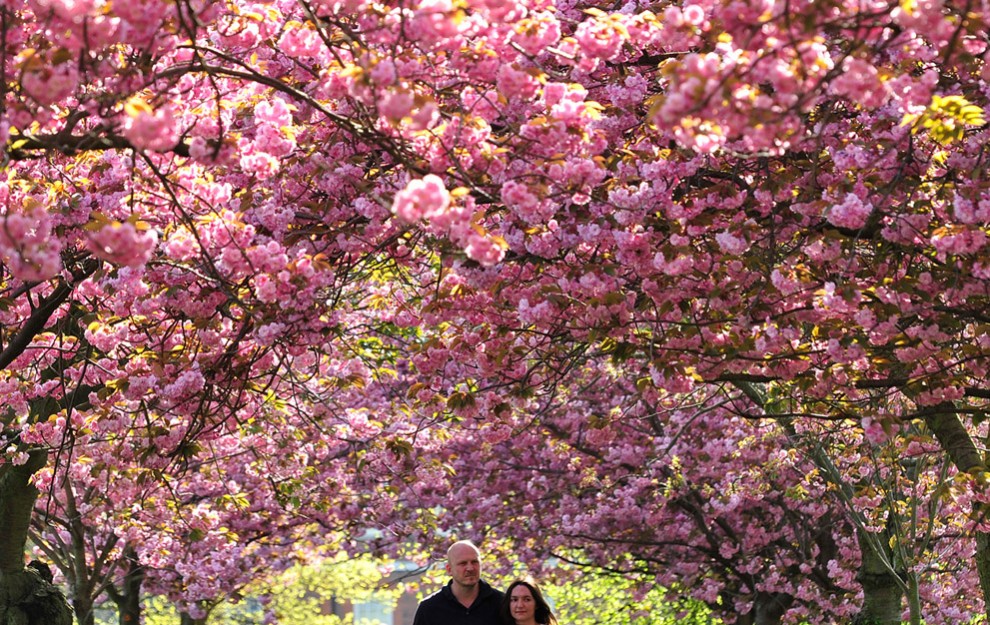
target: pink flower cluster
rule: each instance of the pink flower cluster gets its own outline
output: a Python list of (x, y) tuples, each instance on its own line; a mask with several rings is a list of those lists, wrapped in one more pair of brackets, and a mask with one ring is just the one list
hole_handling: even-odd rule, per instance
[(395, 195), (392, 206), (393, 213), (405, 222), (412, 223), (424, 219), (433, 221), (443, 220), (451, 204), (451, 198), (442, 180), (437, 175), (429, 174), (422, 178), (410, 181), (407, 186)]
[(279, 48), (290, 56), (303, 59), (318, 57), (323, 47), (323, 43), (318, 34), (312, 27), (299, 23), (295, 23), (284, 31), (279, 41)]
[(395, 121), (400, 121), (412, 112), (415, 102), (415, 97), (414, 93), (407, 89), (390, 89), (385, 92), (382, 97), (377, 100), (377, 106), (380, 114), (389, 119)]
[(556, 16), (552, 13), (545, 11), (541, 11), (532, 14), (528, 17), (516, 23), (512, 37), (513, 43), (520, 46), (526, 53), (534, 56), (538, 55), (551, 46), (555, 45), (561, 38), (561, 26)]
[(501, 191), (501, 197), (507, 208), (511, 209), (516, 217), (526, 223), (533, 224), (544, 223), (553, 213), (554, 208), (552, 202), (542, 202), (527, 185), (515, 180), (510, 180), (503, 184)]
[(158, 242), (158, 236), (155, 230), (148, 228), (139, 229), (130, 221), (109, 223), (90, 233), (88, 237), (88, 248), (97, 256), (114, 263), (129, 266), (139, 266), (148, 262), (155, 252)]
[(865, 202), (857, 195), (849, 192), (841, 201), (829, 207), (826, 216), (828, 222), (838, 227), (850, 229), (857, 229), (862, 228), (873, 211), (873, 206), (869, 202)]
[(508, 99), (532, 99), (536, 94), (539, 87), (539, 83), (531, 72), (509, 65), (502, 65), (499, 69), (497, 75), (497, 85), (500, 92)]
[(104, 4), (104, 0), (28, 0), (27, 4), (38, 14), (43, 15), (53, 12), (61, 18), (74, 22), (78, 22), (88, 17), (94, 17), (100, 7)]
[(62, 265), (60, 254), (62, 249), (61, 240), (53, 236), (53, 223), (51, 217), (42, 204), (33, 198), (26, 198), (24, 209), (19, 211), (8, 211), (0, 217), (0, 257), (10, 272), (16, 277), (26, 281), (42, 281), (54, 277), (61, 271)]
[(842, 71), (829, 83), (829, 92), (848, 98), (850, 102), (871, 109), (882, 106), (890, 96), (879, 77), (879, 73), (876, 67), (867, 61), (856, 57), (847, 57), (842, 67)]
[(153, 110), (147, 105), (134, 107), (126, 116), (123, 123), (122, 131), (125, 137), (138, 149), (163, 152), (174, 148), (179, 140), (179, 132), (172, 105), (165, 105)]
[(277, 159), (287, 156), (296, 147), (292, 127), (293, 121), (291, 112), (287, 104), (281, 99), (277, 98), (270, 101), (262, 101), (254, 106), (254, 117), (257, 123), (255, 130), (255, 136), (252, 146), (253, 150), (267, 154)]
[(422, 178), (410, 181), (407, 186), (396, 194), (393, 201), (392, 212), (400, 219), (408, 223), (414, 223), (424, 219), (430, 230), (440, 235), (449, 237), (452, 242), (460, 246), (470, 258), (484, 265), (490, 265), (500, 261), (504, 255), (504, 249), (497, 241), (482, 230), (473, 220), (473, 202), (469, 196), (461, 206), (453, 206), (450, 194), (439, 177), (433, 174), (428, 174)]
[(409, 31), (410, 38), (429, 44), (436, 44), (455, 37), (459, 32), (461, 22), (455, 19), (451, 19), (455, 10), (451, 0), (421, 0), (414, 12), (413, 20), (405, 26)]
[(31, 62), (21, 76), (21, 86), (25, 92), (40, 104), (47, 105), (60, 101), (72, 94), (78, 85), (79, 77), (77, 65), (71, 61), (50, 65), (45, 65), (41, 67), (31, 67)]
[(963, 224), (969, 224), (974, 225), (990, 223), (990, 198), (981, 198), (977, 201), (970, 200), (956, 192), (953, 198), (953, 213), (957, 221)]
[(611, 60), (617, 57), (624, 43), (628, 37), (628, 31), (625, 25), (625, 17), (621, 14), (613, 14), (606, 17), (597, 17), (586, 20), (577, 27), (574, 36), (582, 52), (590, 58), (605, 60)]

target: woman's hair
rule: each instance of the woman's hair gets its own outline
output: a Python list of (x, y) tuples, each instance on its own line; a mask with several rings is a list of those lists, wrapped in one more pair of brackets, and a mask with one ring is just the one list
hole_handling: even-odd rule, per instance
[(505, 625), (513, 625), (515, 621), (511, 614), (511, 595), (513, 590), (520, 586), (526, 587), (532, 595), (535, 605), (535, 618), (536, 622), (542, 625), (557, 625), (557, 620), (550, 607), (539, 588), (535, 583), (524, 580), (516, 580), (509, 585), (504, 594), (500, 610), (500, 614), (502, 621)]

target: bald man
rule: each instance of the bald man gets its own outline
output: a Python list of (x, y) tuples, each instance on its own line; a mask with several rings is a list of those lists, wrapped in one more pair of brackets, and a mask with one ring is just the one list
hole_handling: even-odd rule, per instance
[(448, 549), (445, 569), (452, 579), (441, 590), (421, 602), (415, 614), (413, 625), (501, 625), (499, 618), (499, 610), (502, 599), (502, 592), (495, 589), (481, 579), (481, 555), (479, 550), (471, 541), (457, 541)]

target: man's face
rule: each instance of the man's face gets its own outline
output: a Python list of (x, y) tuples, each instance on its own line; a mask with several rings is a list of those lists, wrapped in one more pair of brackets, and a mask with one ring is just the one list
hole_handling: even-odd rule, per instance
[(449, 556), (446, 568), (454, 583), (464, 587), (471, 587), (479, 583), (481, 571), (480, 555), (477, 550), (465, 545), (459, 545), (453, 549)]

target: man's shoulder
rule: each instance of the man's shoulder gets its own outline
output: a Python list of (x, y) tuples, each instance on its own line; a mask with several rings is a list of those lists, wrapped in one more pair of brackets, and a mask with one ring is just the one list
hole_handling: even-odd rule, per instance
[(444, 591), (450, 594), (450, 590), (445, 586), (435, 592), (421, 601), (417, 608), (414, 619), (414, 625), (429, 625), (438, 621), (443, 622), (443, 616), (450, 608), (450, 600), (444, 596)]
[(437, 590), (433, 593), (422, 600), (421, 603), (426, 604), (432, 604), (443, 601), (445, 593), (449, 593), (450, 592), (447, 586), (444, 586)]
[(433, 593), (422, 600), (420, 604), (434, 604), (446, 601), (449, 598), (453, 597), (449, 582), (448, 584), (441, 587)]

